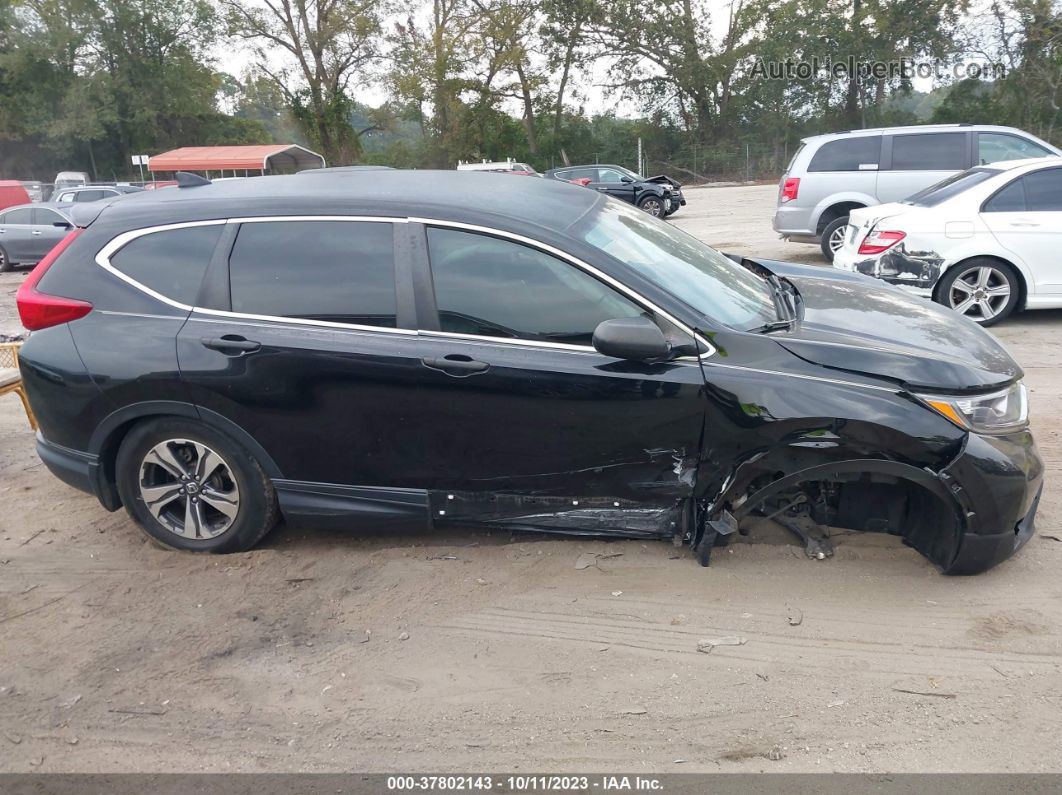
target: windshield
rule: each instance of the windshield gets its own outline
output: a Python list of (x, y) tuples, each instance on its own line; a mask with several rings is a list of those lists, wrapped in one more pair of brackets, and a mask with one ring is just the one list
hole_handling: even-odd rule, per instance
[(975, 168), (951, 176), (908, 197), (902, 203), (915, 206), (926, 207), (933, 207), (1002, 172), (997, 169)]
[(635, 207), (615, 200), (608, 200), (593, 214), (580, 220), (571, 230), (574, 235), (619, 260), (682, 300), (703, 316), (742, 330), (757, 328), (778, 319), (769, 285), (755, 274), (689, 235)]

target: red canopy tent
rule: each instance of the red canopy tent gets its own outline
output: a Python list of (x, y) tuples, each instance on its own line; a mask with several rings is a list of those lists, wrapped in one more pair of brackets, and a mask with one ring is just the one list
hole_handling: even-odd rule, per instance
[(184, 171), (226, 172), (231, 170), (234, 176), (241, 171), (246, 175), (251, 172), (266, 173), (292, 172), (307, 168), (320, 168), (326, 165), (323, 156), (298, 145), (288, 144), (223, 146), (211, 147), (184, 147), (150, 157), (147, 170), (154, 173)]

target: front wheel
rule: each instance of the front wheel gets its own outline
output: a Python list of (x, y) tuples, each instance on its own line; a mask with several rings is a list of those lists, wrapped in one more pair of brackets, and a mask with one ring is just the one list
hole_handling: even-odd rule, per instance
[(1005, 263), (990, 258), (978, 257), (963, 262), (950, 268), (941, 280), (935, 293), (934, 300), (960, 313), (983, 326), (991, 326), (1009, 316), (1017, 305), (1020, 293), (1020, 284), (1014, 269)]
[(664, 218), (666, 215), (664, 201), (663, 199), (654, 195), (649, 195), (639, 200), (638, 207), (644, 211), (657, 218)]
[(0, 272), (10, 272), (13, 268), (13, 264), (4, 249), (0, 246)]
[(137, 425), (123, 440), (116, 460), (116, 475), (118, 491), (129, 515), (152, 537), (167, 546), (179, 549), (222, 553), (250, 550), (276, 523), (279, 514), (273, 485), (253, 457), (229, 437), (203, 424), (181, 418), (159, 418)]
[(820, 239), (820, 247), (823, 254), (827, 261), (832, 263), (836, 254), (843, 245), (846, 230), (849, 223), (848, 215), (832, 220), (824, 229)]

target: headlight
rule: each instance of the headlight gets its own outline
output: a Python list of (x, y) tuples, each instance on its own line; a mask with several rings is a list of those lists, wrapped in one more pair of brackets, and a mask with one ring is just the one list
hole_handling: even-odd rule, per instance
[(1027, 424), (1028, 416), (1027, 394), (1024, 384), (1017, 382), (1006, 389), (988, 394), (961, 397), (947, 396), (917, 395), (925, 404), (964, 429), (990, 434), (999, 434), (1021, 429)]

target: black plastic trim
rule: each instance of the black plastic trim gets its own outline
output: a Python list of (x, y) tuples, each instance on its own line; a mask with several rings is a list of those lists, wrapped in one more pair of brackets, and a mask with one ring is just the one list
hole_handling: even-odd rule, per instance
[(302, 523), (312, 526), (345, 528), (365, 525), (394, 529), (396, 525), (422, 530), (431, 527), (428, 492), (420, 489), (350, 486), (335, 484), (273, 479), (282, 513), (289, 522)]

